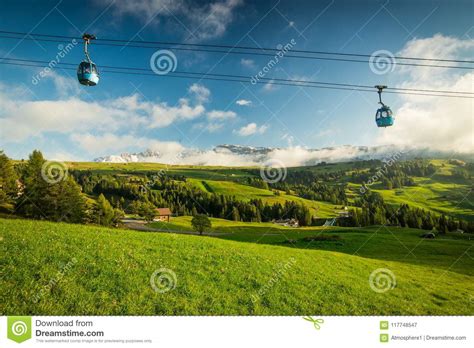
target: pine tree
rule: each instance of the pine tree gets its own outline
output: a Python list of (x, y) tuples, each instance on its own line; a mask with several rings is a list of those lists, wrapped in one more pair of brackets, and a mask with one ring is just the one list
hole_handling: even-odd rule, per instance
[(40, 151), (35, 150), (30, 156), (21, 177), (24, 187), (23, 193), (21, 197), (17, 202), (18, 211), (28, 217), (57, 221), (61, 221), (78, 223), (83, 222), (85, 211), (85, 201), (79, 185), (66, 173), (61, 173), (62, 178), (58, 182), (54, 181), (50, 181), (43, 170), (43, 166), (46, 162)]
[(258, 222), (262, 222), (261, 213), (260, 215), (260, 210), (258, 209), (256, 209), (256, 214), (255, 221)]
[(239, 212), (238, 208), (234, 206), (232, 212), (232, 220), (235, 221), (241, 221)]
[(98, 224), (106, 226), (110, 226), (113, 224), (114, 216), (114, 210), (112, 206), (102, 193), (100, 194), (98, 198), (96, 204), (95, 215), (95, 220)]
[(47, 209), (48, 204), (47, 200), (49, 184), (42, 178), (41, 173), (42, 167), (45, 162), (42, 153), (36, 150), (29, 156), (29, 159), (24, 169), (22, 177), (22, 181), (24, 185), (24, 191), (21, 199), (17, 201), (18, 210), (26, 216), (34, 218), (47, 218), (48, 213), (44, 211)]
[(15, 171), (12, 163), (8, 157), (0, 150), (0, 210), (13, 211), (14, 209), (14, 203), (18, 195), (17, 175)]
[(83, 196), (81, 191), (81, 187), (76, 183), (72, 177), (68, 177), (62, 182), (55, 187), (59, 189), (59, 194), (57, 202), (57, 212), (61, 215), (53, 220), (59, 221), (63, 221), (75, 223), (80, 223), (84, 222), (85, 214), (85, 200)]
[(350, 211), (350, 215), (352, 219), (352, 225), (356, 227), (360, 226), (359, 217), (359, 213), (357, 209), (354, 209)]

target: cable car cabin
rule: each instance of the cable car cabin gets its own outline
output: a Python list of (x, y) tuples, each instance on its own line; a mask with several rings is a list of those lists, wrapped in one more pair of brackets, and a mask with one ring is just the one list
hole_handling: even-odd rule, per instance
[(83, 85), (90, 86), (94, 86), (98, 84), (99, 80), (99, 73), (97, 68), (95, 64), (91, 62), (84, 61), (83, 60), (78, 67), (77, 74), (79, 82)]
[(382, 107), (377, 110), (375, 120), (376, 118), (376, 123), (378, 127), (388, 127), (393, 125), (394, 123), (394, 118), (393, 114), (391, 110), (388, 106), (383, 105)]

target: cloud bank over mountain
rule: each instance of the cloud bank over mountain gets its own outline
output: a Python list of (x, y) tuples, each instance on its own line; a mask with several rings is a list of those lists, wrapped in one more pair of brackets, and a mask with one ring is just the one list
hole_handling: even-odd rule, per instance
[(148, 162), (174, 165), (179, 164), (193, 165), (246, 166), (259, 166), (269, 163), (278, 163), (286, 167), (315, 165), (322, 162), (333, 163), (347, 161), (368, 160), (375, 159), (387, 161), (393, 158), (398, 160), (424, 157), (451, 158), (455, 155), (459, 158), (472, 160), (474, 155), (456, 154), (425, 149), (418, 149), (396, 146), (376, 146), (372, 147), (347, 145), (317, 149), (310, 149), (299, 147), (278, 148), (256, 147), (233, 145), (220, 145), (208, 150), (191, 149), (183, 147), (176, 143), (160, 143), (145, 151), (137, 153), (126, 153), (95, 158), (95, 162), (125, 163)]

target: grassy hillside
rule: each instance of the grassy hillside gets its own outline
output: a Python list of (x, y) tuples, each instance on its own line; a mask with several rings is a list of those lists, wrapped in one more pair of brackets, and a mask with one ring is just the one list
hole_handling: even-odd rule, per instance
[(464, 182), (458, 183), (447, 180), (443, 177), (438, 176), (433, 178), (415, 178), (417, 186), (391, 190), (374, 190), (381, 193), (386, 202), (397, 205), (405, 203), (411, 206), (446, 214), (469, 220), (474, 218), (474, 206), (472, 202), (474, 201), (474, 193), (471, 186)]
[[(2, 273), (0, 280), (0, 312), (5, 315), (15, 314), (82, 315), (164, 314), (175, 315), (228, 315), (245, 314), (268, 315), (301, 315), (306, 314), (337, 315), (344, 314), (359, 315), (472, 314), (474, 304), (469, 296), (474, 292), (473, 277), (442, 269), (397, 262), (376, 260), (334, 252), (235, 242), (205, 237), (158, 233), (147, 233), (98, 227), (34, 221), (0, 219), (0, 261)], [(177, 278), (176, 288), (166, 293), (156, 293), (150, 285), (150, 278), (154, 271), (162, 267), (174, 270)], [(369, 285), (369, 275), (378, 268), (389, 268), (396, 276), (396, 288), (383, 293), (374, 292)], [(53, 280), (57, 280), (53, 286), (38, 298), (38, 294)], [(250, 296), (260, 291), (260, 297), (254, 302)], [(282, 274), (281, 270), (291, 259), (291, 266)], [(76, 261), (65, 270), (64, 265), (70, 264), (72, 259)]]
[[(224, 239), (254, 243), (276, 245), (302, 249), (315, 249), (333, 251), (370, 258), (388, 260), (439, 268), (474, 276), (474, 236), (451, 233), (445, 236), (438, 236), (435, 240), (419, 238), (423, 231), (413, 229), (388, 226), (377, 226), (361, 228), (323, 227), (289, 228), (270, 223), (247, 223), (211, 218), (213, 236)], [(186, 216), (172, 218), (170, 223), (155, 222), (149, 225), (163, 230), (182, 231), (192, 231), (191, 217)], [(316, 236), (338, 236), (339, 240), (308, 241), (307, 238)]]
[(260, 199), (265, 203), (272, 204), (279, 203), (283, 204), (287, 201), (291, 201), (308, 206), (313, 214), (318, 217), (323, 218), (337, 216), (337, 210), (339, 210), (341, 206), (337, 206), (327, 202), (309, 200), (292, 195), (289, 195), (282, 191), (279, 191), (281, 195), (275, 195), (273, 191), (227, 181), (204, 180), (190, 179), (189, 181), (202, 190), (223, 195), (234, 196), (239, 200), (246, 201), (253, 199)]

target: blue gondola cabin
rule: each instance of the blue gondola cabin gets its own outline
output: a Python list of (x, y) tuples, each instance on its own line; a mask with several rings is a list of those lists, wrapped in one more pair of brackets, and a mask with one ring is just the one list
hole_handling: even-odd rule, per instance
[(377, 126), (380, 127), (388, 127), (393, 125), (394, 123), (394, 118), (393, 114), (391, 110), (388, 106), (384, 105), (382, 107), (377, 110), (375, 118)]
[(83, 85), (90, 86), (96, 86), (99, 81), (99, 73), (97, 68), (95, 64), (91, 62), (84, 61), (83, 60), (78, 67), (77, 74), (79, 82)]

